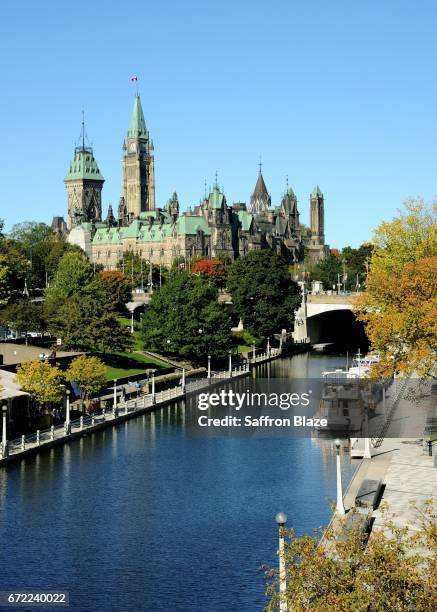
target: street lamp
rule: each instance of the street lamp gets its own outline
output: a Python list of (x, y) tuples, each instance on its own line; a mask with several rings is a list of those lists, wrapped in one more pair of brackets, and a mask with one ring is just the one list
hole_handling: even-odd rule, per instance
[(4, 458), (8, 456), (8, 452), (7, 431), (7, 414), (8, 408), (6, 404), (5, 403), (2, 407), (3, 422), (2, 423), (2, 457)]
[(117, 379), (114, 379), (113, 396), (113, 410), (114, 418), (117, 417)]
[(152, 396), (152, 403), (155, 403), (155, 371), (157, 370), (153, 370), (152, 373), (152, 390), (151, 388)]
[(267, 355), (269, 358), (270, 354), (270, 337), (268, 337), (267, 340)]
[(208, 361), (207, 378), (210, 379), (211, 377), (211, 355), (208, 355)]
[(134, 312), (132, 309), (131, 318), (131, 334), (134, 334)]
[(340, 452), (341, 443), (339, 439), (335, 439), (336, 457), (336, 465), (337, 487), (337, 501), (336, 510), (339, 515), (345, 515), (345, 510), (343, 501), (342, 484), (341, 475)]
[(229, 377), (232, 377), (232, 351), (229, 351)]
[(279, 606), (280, 612), (287, 612), (287, 603), (285, 598), (286, 590), (286, 573), (284, 553), (284, 539), (283, 530), (287, 521), (287, 515), (282, 512), (277, 512), (275, 519), (278, 526), (279, 534), (279, 548), (278, 552), (279, 558), (279, 579), (280, 597), (280, 601)]
[(66, 409), (64, 426), (65, 434), (68, 435), (71, 433), (70, 411), (70, 390), (66, 388), (65, 394), (66, 392)]

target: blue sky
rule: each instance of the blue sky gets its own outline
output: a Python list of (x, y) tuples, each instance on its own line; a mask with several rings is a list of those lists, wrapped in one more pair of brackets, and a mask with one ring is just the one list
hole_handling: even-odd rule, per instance
[(316, 183), (325, 194), (326, 237), (331, 246), (357, 245), (370, 238), (372, 229), (383, 219), (390, 219), (406, 197), (419, 195), (430, 201), (436, 194), (437, 146), (436, 1), (383, 1), (353, 2), (346, 0), (295, 1), (223, 0), (219, 2), (193, 1), (67, 2), (2, 1), (0, 30), (1, 86), (0, 214), (9, 229), (13, 223), (31, 219), (50, 222), (53, 215), (66, 215), (66, 195), (63, 180), (80, 131), (81, 111), (85, 107), (87, 131), (106, 182), (103, 190), (104, 205), (117, 204), (121, 189), (121, 148), (134, 102), (130, 76), (137, 73), (146, 121), (155, 144), (157, 205), (161, 207), (174, 189), (178, 192), (182, 208), (197, 203), (203, 194), (205, 178), (211, 185), (216, 170), (229, 202), (248, 201), (257, 177), (259, 155), (262, 154), (264, 178), (276, 204), (284, 191), (286, 174), (298, 198), (302, 221), (308, 221), (308, 196)]

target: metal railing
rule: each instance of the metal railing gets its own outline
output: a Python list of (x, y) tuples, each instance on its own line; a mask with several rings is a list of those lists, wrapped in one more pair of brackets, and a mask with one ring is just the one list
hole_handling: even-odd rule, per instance
[(174, 400), (184, 398), (187, 394), (211, 385), (212, 379), (217, 380), (229, 379), (246, 375), (250, 368), (249, 363), (258, 363), (280, 355), (282, 350), (273, 348), (253, 359), (233, 366), (231, 371), (212, 372), (211, 379), (205, 378), (192, 380), (183, 385), (177, 386), (154, 393), (142, 394), (134, 398), (119, 402), (110, 409), (102, 408), (94, 411), (90, 414), (85, 414), (74, 420), (70, 421), (70, 433), (67, 433), (67, 427), (66, 423), (39, 430), (34, 433), (10, 440), (6, 445), (5, 449), (0, 442), (0, 460), (12, 455), (16, 455), (63, 438), (67, 440), (71, 434), (90, 429), (109, 421), (116, 421), (125, 415), (133, 413)]
[(375, 448), (379, 447), (382, 443), (386, 434), (395, 411), (403, 395), (404, 390), (408, 383), (410, 377), (409, 376), (401, 381), (398, 379), (395, 380), (393, 386), (393, 393), (387, 403), (387, 408), (384, 421), (377, 435), (371, 438), (371, 443), (374, 449)]

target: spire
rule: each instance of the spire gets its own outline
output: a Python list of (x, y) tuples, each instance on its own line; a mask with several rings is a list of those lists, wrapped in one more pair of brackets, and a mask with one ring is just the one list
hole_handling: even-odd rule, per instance
[(128, 131), (128, 138), (147, 138), (148, 134), (145, 122), (143, 111), (139, 94), (135, 94), (134, 105), (129, 128)]
[(254, 213), (258, 213), (267, 211), (271, 204), (271, 199), (265, 184), (264, 179), (262, 173), (262, 164), (260, 161), (260, 168), (259, 173), (253, 194), (252, 194), (250, 202), (251, 202), (251, 208)]
[(252, 197), (255, 198), (261, 199), (266, 198), (270, 197), (269, 196), (263, 177), (261, 170), (260, 171)]
[(312, 198), (323, 197), (323, 194), (320, 189), (318, 185), (312, 190), (311, 196)]

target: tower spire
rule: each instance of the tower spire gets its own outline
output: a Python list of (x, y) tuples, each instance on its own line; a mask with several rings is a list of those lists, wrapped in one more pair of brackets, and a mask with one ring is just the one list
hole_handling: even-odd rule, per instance
[(261, 176), (262, 172), (262, 157), (260, 153), (259, 158), (259, 173)]

